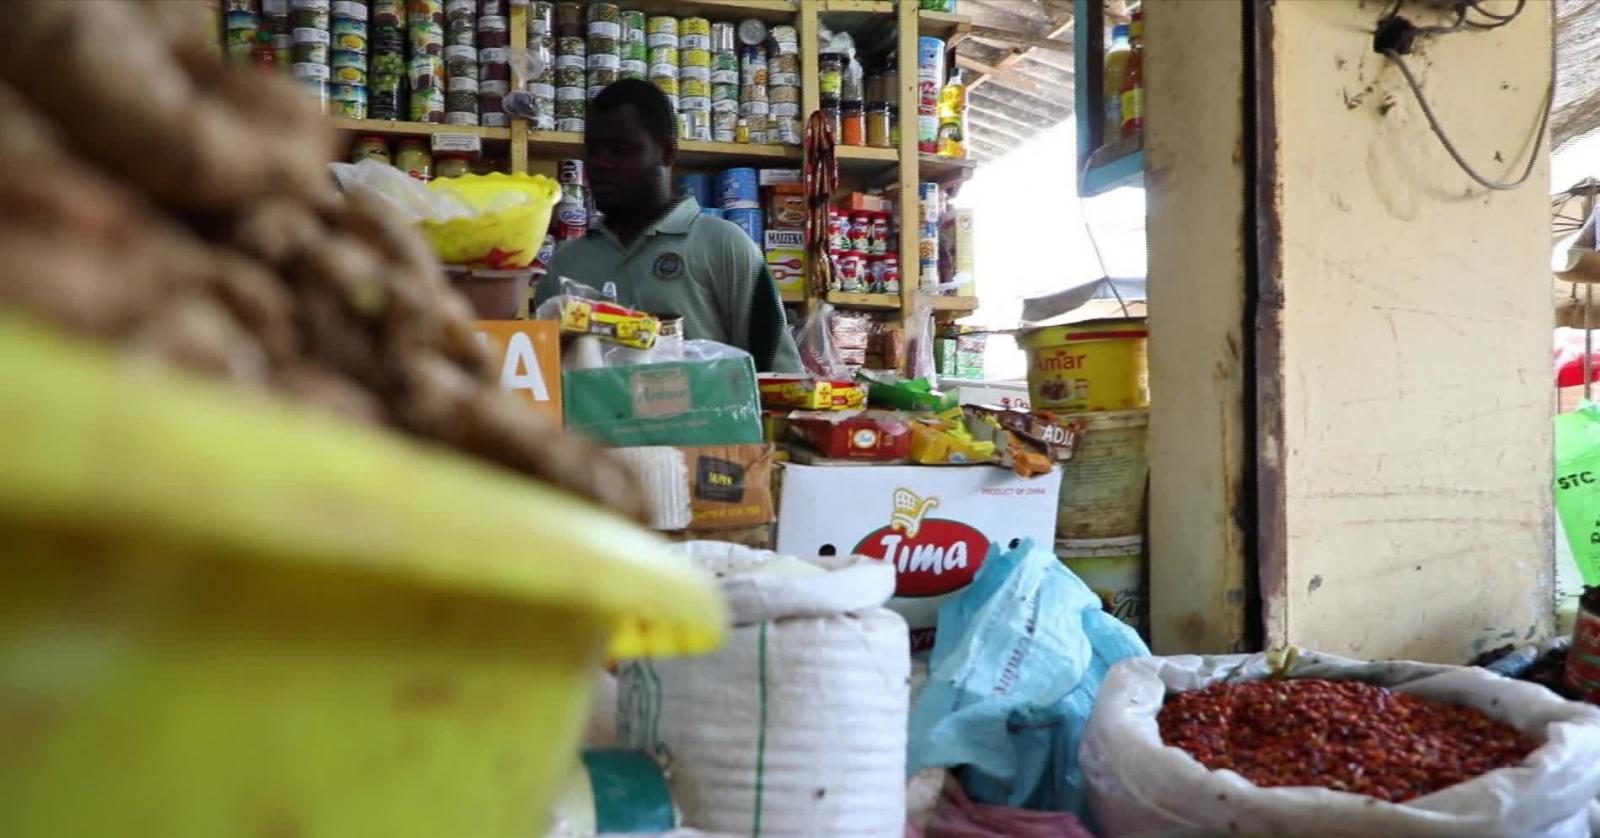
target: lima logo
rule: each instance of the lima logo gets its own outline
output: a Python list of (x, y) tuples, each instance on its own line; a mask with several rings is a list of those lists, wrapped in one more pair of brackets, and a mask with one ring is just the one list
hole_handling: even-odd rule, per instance
[(926, 597), (942, 595), (966, 586), (972, 581), (988, 550), (988, 540), (981, 532), (966, 524), (948, 519), (926, 518), (927, 513), (939, 505), (936, 497), (923, 498), (902, 487), (893, 493), (893, 509), (889, 524), (867, 535), (855, 547), (852, 552), (891, 563), (896, 567), (896, 595), (904, 597)]

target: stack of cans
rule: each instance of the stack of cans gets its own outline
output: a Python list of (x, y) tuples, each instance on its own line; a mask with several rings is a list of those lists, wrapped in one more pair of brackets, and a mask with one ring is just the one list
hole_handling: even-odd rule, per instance
[(479, 81), (477, 34), (478, 15), (477, 0), (449, 0), (446, 4), (445, 45), (443, 53), (446, 77), (445, 123), (456, 125), (476, 125), (480, 122), (478, 113)]
[(944, 211), (944, 195), (939, 183), (923, 182), (919, 184), (919, 284), (921, 288), (931, 290), (937, 287), (940, 281), (939, 266), (939, 231)]
[(616, 4), (596, 2), (588, 5), (586, 37), (587, 59), (586, 98), (592, 100), (607, 86), (615, 82), (619, 76), (622, 38), (621, 9)]
[(710, 99), (712, 127), (712, 139), (719, 142), (735, 142), (739, 112), (739, 64), (736, 29), (734, 23), (712, 23), (711, 40)]
[(648, 49), (646, 31), (647, 21), (643, 12), (624, 10), (621, 14), (620, 60), (618, 77), (622, 79), (648, 79)]
[(747, 128), (747, 142), (755, 144), (766, 144), (768, 140), (768, 126), (770, 111), (768, 92), (769, 68), (767, 51), (764, 45), (744, 46), (740, 61), (740, 114)]
[(479, 85), (479, 108), (480, 124), (491, 127), (509, 127), (509, 119), (504, 111), (504, 99), (510, 89), (510, 62), (509, 31), (503, 36), (508, 43), (500, 45), (502, 38), (498, 32), (506, 27), (499, 21), (509, 21), (507, 0), (481, 0), (477, 34)]
[[(267, 43), (273, 48), (275, 63), (284, 69), (292, 64), (292, 29), (289, 16), (289, 0), (262, 0), (260, 28), (257, 37), (258, 43)], [(262, 42), (263, 36), (269, 40)], [(232, 15), (232, 6), (228, 14)]]
[(250, 60), (256, 45), (266, 34), (262, 27), (261, 15), (251, 0), (226, 0), (225, 9), (225, 51), (229, 62), (244, 63)]
[(368, 23), (369, 13), (367, 0), (334, 0), (331, 4), (331, 35), (329, 95), (332, 114), (357, 119), (367, 118), (368, 92)]
[(583, 36), (558, 36), (555, 63), (554, 112), (557, 130), (582, 133), (585, 127), (587, 78), (586, 71), (586, 40)]
[(410, 92), (408, 114), (411, 121), (441, 124), (445, 122), (446, 88), (446, 75), (443, 55), (445, 44), (445, 9), (442, 0), (408, 0), (407, 30), (409, 45), (408, 79)]
[(711, 57), (711, 22), (705, 18), (691, 17), (679, 21), (679, 67), (680, 89), (679, 110), (681, 139), (709, 142), (712, 138), (710, 89)]
[(330, 0), (291, 0), (290, 11), (291, 43), (291, 75), (304, 83), (326, 112), (328, 102), (328, 83), (330, 78), (329, 57), (331, 38)]
[(381, 120), (398, 120), (402, 118), (406, 69), (405, 0), (373, 0), (369, 23), (369, 97), (368, 112), (369, 118)]
[(680, 93), (679, 60), (679, 40), (678, 19), (668, 16), (650, 16), (646, 23), (647, 62), (649, 79), (667, 96), (675, 112), (678, 108)]
[(767, 142), (771, 144), (799, 145), (801, 140), (800, 121), (801, 94), (800, 77), (800, 59), (796, 29), (792, 26), (774, 26), (769, 33), (772, 46), (768, 80), (768, 91), (770, 106)]
[(539, 73), (525, 81), (526, 90), (532, 97), (533, 113), (529, 120), (529, 127), (534, 130), (548, 131), (556, 129), (555, 86), (555, 54), (556, 46), (555, 3), (539, 1), (531, 4), (528, 11), (528, 30), (527, 47), (534, 55)]

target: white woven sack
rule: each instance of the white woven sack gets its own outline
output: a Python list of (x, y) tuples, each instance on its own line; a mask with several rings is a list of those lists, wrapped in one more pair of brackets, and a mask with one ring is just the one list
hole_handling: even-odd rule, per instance
[(904, 833), (906, 728), (908, 711), (909, 641), (905, 620), (881, 606), (893, 592), (894, 570), (885, 563), (845, 556), (802, 561), (719, 542), (691, 542), (686, 546), (699, 565), (719, 574), (735, 617), (727, 645), (713, 657), (628, 663), (619, 674), (618, 733), (626, 746), (650, 752), (664, 765), (685, 826), (712, 832), (773, 838), (883, 838)]
[(1482, 669), (1406, 662), (1368, 663), (1308, 652), (1292, 670), (1293, 677), (1354, 678), (1435, 700), (1475, 707), (1545, 741), (1524, 763), (1496, 771), (1399, 805), (1322, 788), (1257, 788), (1232, 771), (1211, 771), (1178, 748), (1163, 746), (1156, 719), (1166, 692), (1193, 690), (1226, 678), (1248, 680), (1266, 676), (1265, 656), (1155, 657), (1127, 660), (1112, 668), (1102, 687), (1080, 751), (1091, 811), (1105, 838), (1115, 838), (1176, 829), (1199, 829), (1228, 835), (1291, 836), (1298, 838), (1468, 838), (1588, 838), (1590, 807), (1600, 790), (1600, 709), (1564, 700), (1540, 686), (1508, 679)]

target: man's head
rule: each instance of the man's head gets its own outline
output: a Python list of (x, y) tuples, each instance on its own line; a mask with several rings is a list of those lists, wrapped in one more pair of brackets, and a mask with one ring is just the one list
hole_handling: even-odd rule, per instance
[(677, 119), (669, 99), (652, 83), (635, 79), (618, 81), (606, 87), (589, 105), (585, 141), (588, 176), (597, 207), (609, 217), (633, 219), (656, 211), (671, 197), (670, 172), (676, 155)]

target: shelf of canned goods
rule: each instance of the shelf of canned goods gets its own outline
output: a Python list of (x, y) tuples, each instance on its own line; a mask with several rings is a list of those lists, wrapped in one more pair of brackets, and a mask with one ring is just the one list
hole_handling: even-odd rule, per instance
[[(909, 307), (925, 271), (932, 269), (926, 226), (936, 222), (943, 195), (970, 175), (973, 162), (931, 154), (926, 120), (950, 58), (949, 47), (971, 27), (961, 15), (924, 10), (910, 0), (638, 0), (630, 2), (517, 2), (513, 0), (257, 0), (239, 7), (260, 9), (257, 25), (277, 51), (276, 61), (318, 93), (352, 147), (417, 160), (433, 150), (443, 171), (534, 172), (557, 176), (559, 160), (582, 159), (586, 104), (606, 85), (623, 78), (649, 79), (671, 98), (681, 118), (677, 174), (714, 176), (729, 169), (800, 169), (805, 159), (801, 144), (805, 116), (820, 109), (834, 121), (841, 197), (870, 190), (894, 200), (887, 250), (866, 254), (861, 271), (826, 296), (838, 307), (889, 310)], [(742, 223), (748, 212), (733, 211), (740, 223), (780, 266), (793, 261), (774, 255), (761, 224)], [(961, 313), (977, 308), (974, 297), (936, 298), (935, 311)], [(784, 300), (809, 305), (821, 297), (793, 282), (783, 288)], [(232, 50), (235, 0), (226, 0)], [(568, 183), (565, 189), (582, 202), (582, 183)]]

